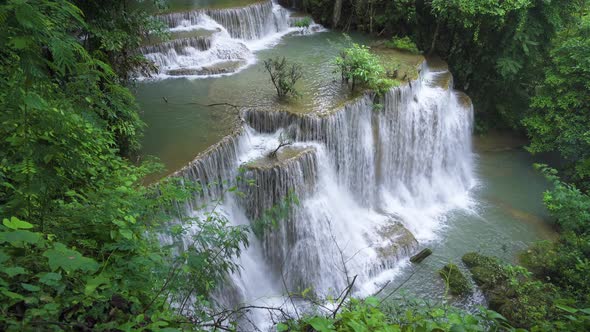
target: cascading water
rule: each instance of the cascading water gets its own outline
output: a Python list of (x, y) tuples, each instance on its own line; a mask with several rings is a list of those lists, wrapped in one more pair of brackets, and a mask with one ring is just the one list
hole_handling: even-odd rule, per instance
[(224, 9), (204, 9), (163, 15), (159, 16), (160, 21), (167, 25), (172, 36), (173, 40), (155, 45), (140, 47), (139, 52), (154, 63), (159, 69), (156, 77), (182, 76), (195, 77), (206, 77), (234, 73), (255, 62), (254, 52), (273, 44), (283, 36), (289, 33), (297, 32), (304, 34), (322, 30), (321, 26), (314, 24), (307, 28), (301, 28), (291, 27), (292, 20), (289, 11), (277, 4), (269, 0), (244, 7)]
[[(368, 93), (340, 108), (324, 114), (296, 114), (250, 110), (243, 112), (243, 129), (210, 149), (177, 174), (202, 184), (218, 183), (203, 195), (195, 198), (195, 202), (200, 204), (209, 197), (221, 196), (224, 186), (232, 185), (240, 165), (246, 167), (245, 177), (254, 181), (254, 186), (240, 187), (247, 194), (242, 199), (227, 193), (220, 211), (236, 224), (251, 224), (267, 209), (279, 202), (292, 190), (301, 201), (277, 227), (268, 229), (259, 237), (252, 235), (251, 245), (240, 258), (242, 271), (231, 276), (232, 286), (225, 289), (215, 298), (225, 305), (234, 305), (238, 302), (264, 304), (283, 303), (279, 297), (289, 291), (301, 291), (309, 287), (317, 295), (335, 295), (345, 288), (353, 276), (358, 276), (355, 290), (360, 296), (371, 294), (382, 281), (393, 277), (397, 266), (423, 241), (432, 240), (442, 225), (445, 212), (468, 204), (468, 191), (473, 186), (471, 140), (473, 113), (471, 103), (452, 89), (451, 74), (446, 70), (433, 71), (425, 63), (420, 72), (420, 78), (408, 85), (392, 89), (380, 99), (380, 110), (374, 106), (374, 96)], [(295, 143), (274, 157), (268, 155), (278, 146), (281, 133), (294, 137)]]

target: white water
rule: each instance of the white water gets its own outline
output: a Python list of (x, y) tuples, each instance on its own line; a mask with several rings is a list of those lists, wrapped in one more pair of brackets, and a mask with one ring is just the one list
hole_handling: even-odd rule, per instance
[(154, 62), (159, 67), (159, 73), (154, 73), (153, 78), (182, 77), (215, 77), (234, 74), (256, 62), (255, 52), (273, 46), (284, 36), (291, 33), (308, 34), (324, 30), (322, 27), (314, 23), (307, 28), (297, 28), (292, 26), (291, 12), (270, 0), (265, 2), (255, 4), (245, 7), (214, 10), (199, 10), (161, 15), (160, 19), (169, 26), (170, 33), (183, 32), (189, 35), (193, 33), (199, 37), (188, 37), (174, 40), (154, 46), (144, 47), (139, 50), (146, 58)]
[[(295, 147), (310, 149), (285, 163), (266, 169), (250, 169), (245, 176), (256, 181), (256, 186), (242, 188), (246, 198), (226, 197), (221, 212), (236, 225), (249, 224), (265, 210), (276, 204), (292, 189), (302, 202), (277, 228), (267, 231), (261, 239), (252, 236), (251, 245), (240, 257), (242, 271), (231, 276), (232, 285), (215, 298), (226, 307), (240, 303), (282, 305), (286, 292), (300, 292), (307, 288), (320, 297), (338, 294), (348, 285), (347, 277), (358, 276), (355, 291), (358, 296), (368, 296), (384, 282), (393, 278), (416, 247), (416, 240), (383, 235), (382, 228), (400, 221), (421, 244), (435, 239), (444, 225), (446, 213), (454, 209), (470, 207), (468, 191), (474, 185), (471, 144), (473, 113), (471, 105), (464, 104), (452, 89), (438, 87), (435, 83), (440, 75), (448, 75), (448, 72), (432, 72), (424, 65), (419, 79), (410, 85), (392, 89), (383, 99), (382, 111), (373, 111), (373, 96), (368, 94), (330, 114), (322, 116), (250, 111), (243, 114), (246, 123), (241, 133), (227, 138), (203, 154), (178, 173), (186, 178), (206, 185), (219, 180), (232, 180), (237, 174), (238, 166), (265, 156), (278, 145), (280, 132), (290, 133), (296, 140)], [(223, 190), (223, 184), (211, 188), (194, 202), (200, 204), (209, 197), (217, 197)], [(251, 317), (258, 324), (265, 321), (265, 313), (260, 312)], [(382, 249), (397, 243), (399, 247), (382, 254)]]

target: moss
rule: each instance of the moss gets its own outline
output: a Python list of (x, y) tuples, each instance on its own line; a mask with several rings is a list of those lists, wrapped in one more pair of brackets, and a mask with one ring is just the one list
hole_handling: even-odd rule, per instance
[(507, 278), (507, 274), (502, 265), (498, 259), (486, 256), (473, 252), (465, 254), (462, 258), (462, 260), (469, 269), (476, 284), (484, 289), (493, 288), (497, 283), (505, 281)]
[(401, 52), (397, 50), (391, 49), (386, 47), (382, 44), (377, 43), (372, 47), (372, 51), (378, 56), (383, 67), (385, 68), (388, 78), (394, 79), (402, 83), (417, 79), (419, 75), (419, 71), (418, 69), (425, 59), (422, 55), (418, 55)]
[(497, 258), (485, 256), (474, 252), (463, 255), (462, 260), (469, 269), (475, 281), (481, 288), (488, 300), (489, 308), (496, 311), (505, 317), (515, 327), (529, 328), (541, 321), (550, 320), (556, 313), (556, 309), (553, 304), (558, 296), (556, 290), (553, 285), (532, 279), (526, 269), (502, 263)]
[(463, 295), (471, 292), (472, 290), (471, 286), (468, 280), (461, 271), (457, 265), (450, 263), (438, 271), (439, 274), (448, 285), (450, 293), (454, 295)]

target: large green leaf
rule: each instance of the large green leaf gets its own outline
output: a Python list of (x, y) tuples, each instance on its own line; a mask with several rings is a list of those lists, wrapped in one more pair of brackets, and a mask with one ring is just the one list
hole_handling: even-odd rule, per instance
[(11, 217), (11, 219), (3, 219), (3, 225), (7, 227), (14, 230), (23, 229), (29, 229), (34, 227), (33, 225), (27, 222), (19, 220), (19, 219), (15, 217)]
[(39, 278), (39, 282), (40, 282), (49, 286), (57, 286), (62, 278), (61, 274), (52, 272), (45, 272), (47, 273), (42, 273), (37, 275)]
[(85, 292), (84, 290), (85, 295), (89, 295), (93, 293), (99, 286), (110, 283), (109, 282), (109, 278), (102, 274), (100, 274), (100, 275), (94, 278), (90, 279), (87, 283), (85, 287)]
[(327, 319), (328, 318), (320, 317), (317, 316), (307, 320), (307, 323), (311, 325), (316, 331), (321, 332), (330, 332), (335, 331), (333, 326), (331, 320)]
[(14, 276), (22, 274), (26, 274), (27, 272), (23, 267), (17, 266), (15, 267), (9, 267), (2, 270), (2, 271), (10, 277), (14, 277)]
[(60, 268), (67, 272), (71, 272), (79, 270), (86, 272), (95, 272), (98, 268), (98, 263), (90, 258), (84, 257), (77, 251), (66, 248), (64, 244), (58, 243), (55, 248), (47, 250), (43, 255), (48, 258), (48, 262), (51, 269), (53, 271), (60, 269)]
[(0, 243), (6, 242), (10, 243), (13, 247), (23, 247), (24, 244), (38, 244), (42, 238), (40, 233), (37, 233), (24, 230), (17, 230), (9, 232), (4, 232), (0, 233)]

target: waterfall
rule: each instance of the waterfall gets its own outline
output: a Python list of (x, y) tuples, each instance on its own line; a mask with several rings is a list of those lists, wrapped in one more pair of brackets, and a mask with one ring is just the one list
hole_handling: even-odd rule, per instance
[[(223, 195), (223, 181), (234, 181), (240, 166), (246, 170), (240, 175), (254, 185), (239, 185), (244, 197), (225, 194), (226, 200), (221, 209), (228, 219), (237, 224), (251, 224), (268, 209), (280, 202), (291, 191), (301, 200), (278, 225), (265, 230), (262, 236), (251, 236), (251, 247), (239, 258), (244, 270), (231, 276), (232, 286), (217, 300), (231, 306), (237, 302), (266, 301), (278, 295), (310, 288), (312, 292), (321, 296), (338, 294), (349, 283), (352, 276), (357, 276), (356, 294), (367, 295), (376, 289), (380, 281), (393, 277), (396, 267), (417, 248), (418, 243), (435, 239), (448, 211), (464, 207), (469, 203), (468, 192), (474, 184), (471, 145), (473, 110), (468, 96), (452, 90), (452, 77), (447, 69), (433, 70), (424, 63), (418, 79), (410, 84), (394, 88), (381, 97), (366, 93), (339, 108), (321, 113), (301, 114), (247, 110), (242, 112), (243, 130), (228, 137), (204, 153), (177, 174), (203, 184), (214, 183), (207, 192), (194, 199), (195, 206), (207, 196)], [(279, 151), (276, 157), (269, 156), (284, 135), (292, 136), (294, 144)], [(383, 107), (375, 107), (376, 99)]]
[(304, 34), (320, 31), (324, 28), (314, 23), (308, 28), (300, 28), (292, 27), (292, 20), (288, 10), (269, 0), (243, 7), (223, 9), (204, 9), (165, 14), (157, 17), (168, 27), (173, 40), (154, 45), (146, 45), (137, 50), (159, 68), (159, 73), (153, 73), (155, 77), (164, 78), (174, 76), (207, 77), (235, 73), (249, 65), (255, 62), (254, 52), (273, 44), (285, 34), (297, 32)]

